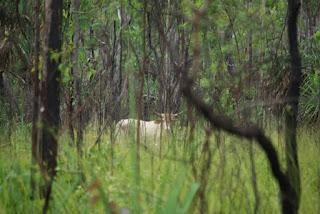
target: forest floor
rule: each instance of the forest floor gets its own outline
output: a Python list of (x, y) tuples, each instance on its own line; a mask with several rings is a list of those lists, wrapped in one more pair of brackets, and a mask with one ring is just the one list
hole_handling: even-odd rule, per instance
[[(65, 134), (60, 137), (59, 144), (58, 174), (54, 183), (51, 204), (50, 213), (105, 213), (110, 210), (135, 211), (134, 213), (199, 213), (204, 211), (208, 213), (280, 213), (278, 187), (272, 176), (264, 154), (258, 147), (250, 142), (216, 132), (209, 138), (209, 147), (205, 147), (205, 133), (198, 127), (192, 141), (181, 131), (172, 139), (165, 139), (161, 146), (153, 146), (151, 142), (147, 142), (147, 147), (141, 146), (139, 168), (137, 162), (136, 150), (133, 138), (125, 139), (118, 139), (116, 144), (111, 147), (108, 134), (104, 135), (99, 146), (93, 146), (97, 137), (96, 132), (92, 127), (86, 131), (84, 143), (84, 154), (82, 158), (78, 158), (75, 146), (70, 146), (70, 142)], [(30, 199), (31, 192), (30, 185), (31, 158), (30, 127), (18, 126), (13, 132), (11, 138), (6, 141), (2, 136), (0, 144), (0, 213), (40, 213), (43, 201), (39, 199)], [(302, 192), (301, 198), (300, 213), (320, 213), (320, 133), (304, 128), (300, 128), (298, 140), (299, 144), (299, 160), (301, 172)], [(270, 131), (269, 135), (273, 141), (283, 166), (285, 166), (284, 146), (282, 136), (274, 131)], [(206, 164), (209, 156), (211, 157), (210, 164)], [(36, 180), (41, 177), (37, 173)]]

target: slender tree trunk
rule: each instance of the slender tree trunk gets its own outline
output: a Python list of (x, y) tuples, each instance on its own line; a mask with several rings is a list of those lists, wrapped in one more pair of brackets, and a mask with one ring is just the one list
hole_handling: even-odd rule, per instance
[(298, 105), (300, 93), (300, 88), (302, 76), (301, 69), (301, 61), (298, 46), (297, 22), (299, 13), (300, 5), (300, 0), (288, 0), (288, 31), (289, 47), (291, 67), (290, 76), (289, 74), (290, 81), (286, 99), (287, 103), (285, 110), (285, 139), (286, 151), (287, 173), (291, 183), (295, 190), (295, 195), (292, 197), (293, 203), (295, 206), (295, 213), (298, 213), (299, 206), (300, 200), (300, 193), (301, 189), (300, 184), (300, 172), (298, 160), (297, 136), (297, 125)]
[(68, 131), (70, 139), (69, 143), (70, 143), (71, 147), (74, 143), (75, 138), (74, 134), (73, 117), (74, 110), (73, 105), (73, 99), (74, 101), (73, 94), (74, 90), (73, 89), (73, 81), (72, 81), (68, 84), (67, 93), (67, 98), (66, 102), (67, 108), (67, 123)]
[(5, 95), (5, 91), (4, 82), (3, 73), (5, 72), (1, 71), (0, 72), (0, 92), (1, 100)]
[(122, 78), (122, 72), (123, 54), (123, 36), (124, 18), (125, 17), (124, 10), (123, 1), (121, 1), (120, 4), (120, 15), (121, 19), (120, 21), (119, 40), (119, 47), (118, 66), (118, 73), (117, 92), (117, 100), (115, 105), (117, 110), (117, 114), (115, 115), (115, 119), (118, 120), (119, 120), (120, 115), (121, 111), (121, 99), (120, 94), (121, 96), (122, 82), (123, 82)]
[(72, 57), (73, 69), (75, 86), (74, 87), (75, 91), (76, 101), (77, 127), (77, 150), (80, 157), (82, 154), (83, 131), (83, 115), (81, 91), (81, 77), (79, 69), (78, 60), (79, 44), (80, 34), (79, 17), (78, 13), (80, 8), (80, 0), (73, 0), (72, 3), (73, 20), (74, 24), (74, 31), (73, 44), (74, 44)]
[(139, 80), (140, 84), (139, 88), (138, 99), (137, 113), (138, 117), (137, 130), (137, 157), (136, 155), (137, 163), (137, 167), (139, 177), (140, 175), (140, 146), (141, 142), (140, 135), (141, 130), (140, 129), (140, 120), (142, 119), (143, 111), (143, 94), (144, 82), (144, 78), (146, 67), (146, 56), (147, 58), (146, 51), (146, 32), (145, 34), (146, 26), (146, 16), (147, 10), (146, 12), (147, 7), (147, 3), (146, 0), (144, 0), (143, 26), (142, 25), (143, 40), (142, 49), (143, 54), (143, 58), (142, 63), (143, 63), (142, 67), (139, 72)]
[(35, 166), (39, 157), (38, 134), (38, 126), (39, 104), (39, 80), (38, 76), (39, 72), (39, 55), (40, 49), (39, 51), (40, 45), (40, 22), (39, 18), (40, 10), (40, 0), (36, 0), (35, 3), (34, 7), (35, 11), (34, 20), (35, 24), (34, 45), (34, 62), (33, 85), (33, 102), (32, 125), (32, 155), (31, 178), (30, 180), (31, 184), (31, 198), (35, 198), (36, 186), (36, 182), (34, 176), (36, 170)]
[[(225, 62), (227, 65), (227, 70), (230, 75), (235, 75), (237, 73), (236, 66), (235, 64), (233, 55), (231, 50), (228, 50), (225, 55)], [(230, 23), (226, 28), (224, 38), (224, 43), (227, 44), (231, 42), (232, 40), (232, 35), (233, 37), (232, 30), (232, 26)]]
[[(3, 105), (5, 109), (6, 108), (5, 105), (5, 92), (4, 79), (3, 74), (4, 76), (4, 72), (0, 70), (0, 104), (2, 107)], [(2, 125), (4, 124), (0, 124), (1, 125)], [(1, 36), (0, 38), (1, 40)]]
[(51, 194), (53, 180), (56, 174), (58, 143), (58, 134), (60, 111), (59, 109), (60, 105), (60, 97), (59, 99), (60, 88), (59, 81), (60, 77), (60, 73), (58, 69), (59, 60), (52, 59), (50, 52), (60, 52), (61, 48), (61, 37), (62, 15), (63, 0), (45, 0), (45, 24), (44, 47), (44, 69), (41, 83), (40, 112), (40, 117), (41, 129), (39, 130), (40, 166), (44, 179), (44, 185), (42, 191), (42, 193), (45, 199), (45, 203), (43, 207), (43, 214), (48, 211)]

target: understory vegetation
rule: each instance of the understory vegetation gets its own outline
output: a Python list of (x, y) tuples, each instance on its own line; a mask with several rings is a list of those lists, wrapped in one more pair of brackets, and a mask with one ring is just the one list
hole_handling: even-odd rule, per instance
[[(57, 175), (54, 183), (53, 198), (50, 210), (53, 213), (106, 213), (116, 210), (129, 210), (138, 213), (200, 213), (201, 206), (207, 206), (207, 213), (244, 213), (254, 213), (256, 208), (261, 213), (279, 213), (280, 209), (277, 184), (270, 173), (270, 168), (263, 152), (251, 142), (232, 137), (214, 129), (212, 133), (208, 150), (204, 150), (203, 146), (206, 139), (202, 126), (198, 125), (194, 135), (193, 141), (185, 141), (188, 137), (186, 130), (178, 130), (172, 139), (167, 139), (162, 142), (161, 154), (159, 146), (152, 146), (152, 142), (146, 142), (146, 147), (141, 150), (140, 170), (141, 176), (137, 180), (135, 145), (130, 138), (117, 140), (115, 145), (110, 145), (110, 137), (107, 133), (103, 135), (100, 145), (93, 145), (97, 137), (93, 126), (86, 130), (84, 140), (84, 157), (79, 159), (76, 151), (65, 133), (60, 138)], [(37, 213), (41, 211), (43, 202), (39, 199), (35, 200), (30, 199), (30, 188), (31, 146), (29, 142), (30, 136), (30, 127), (23, 125), (17, 125), (12, 134), (11, 138), (6, 141), (11, 146), (1, 146), (0, 153), (0, 213)], [(298, 132), (299, 151), (302, 188), (300, 213), (318, 213), (320, 209), (319, 201), (320, 195), (319, 139), (320, 133), (316, 131), (301, 127)], [(282, 165), (285, 166), (284, 155), (284, 143), (280, 133), (273, 129), (268, 132), (277, 149)], [(203, 176), (201, 170), (205, 164), (202, 155), (210, 151), (211, 155), (210, 167)], [(205, 197), (201, 199), (198, 195), (200, 190), (204, 191)], [(83, 170), (79, 172), (79, 163)], [(206, 187), (200, 187), (206, 182)]]

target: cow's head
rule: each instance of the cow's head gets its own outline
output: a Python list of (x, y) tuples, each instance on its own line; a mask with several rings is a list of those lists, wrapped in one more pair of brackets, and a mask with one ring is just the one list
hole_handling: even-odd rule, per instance
[(169, 124), (177, 120), (179, 115), (181, 114), (181, 112), (179, 113), (156, 113), (159, 117), (159, 119), (157, 121), (167, 124)]
[(168, 122), (177, 120), (179, 114), (169, 113), (160, 113), (162, 114), (158, 114), (158, 115), (162, 121), (164, 121)]

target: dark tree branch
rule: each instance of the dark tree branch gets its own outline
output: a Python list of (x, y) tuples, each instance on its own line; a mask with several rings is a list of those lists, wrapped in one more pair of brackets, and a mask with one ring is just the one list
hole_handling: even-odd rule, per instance
[[(176, 66), (176, 75), (183, 74), (183, 82), (181, 88), (183, 94), (189, 105), (191, 105), (210, 122), (211, 126), (225, 131), (236, 136), (257, 142), (266, 155), (271, 168), (273, 177), (277, 180), (280, 190), (282, 213), (295, 213), (296, 209), (296, 193), (287, 175), (282, 171), (277, 153), (270, 139), (265, 135), (263, 131), (256, 126), (250, 125), (244, 127), (238, 126), (229, 118), (223, 115), (219, 115), (214, 113), (209, 106), (205, 104), (199, 96), (196, 96), (192, 91), (193, 81), (188, 75), (185, 69), (182, 69), (182, 66)], [(192, 71), (191, 77), (195, 79), (195, 73), (199, 70), (200, 48), (200, 42), (197, 40), (199, 35), (200, 30), (199, 25), (201, 16), (204, 16), (205, 8), (201, 14), (201, 9), (197, 12), (196, 10), (192, 24), (195, 29), (193, 35), (195, 41), (195, 45), (193, 49), (193, 59), (194, 57), (191, 73)]]
[(182, 92), (188, 103), (194, 106), (196, 110), (200, 113), (209, 121), (211, 125), (218, 129), (221, 129), (229, 133), (237, 136), (243, 138), (250, 140), (255, 140), (265, 153), (269, 162), (274, 177), (277, 181), (280, 189), (281, 197), (282, 213), (292, 213), (295, 206), (293, 198), (295, 197), (295, 192), (292, 186), (289, 182), (288, 178), (283, 171), (282, 171), (277, 153), (269, 138), (265, 136), (262, 130), (257, 127), (253, 125), (246, 127), (241, 127), (234, 125), (234, 123), (231, 119), (227, 117), (222, 115), (218, 115), (211, 111), (211, 108), (204, 103), (198, 96), (194, 95), (191, 89), (193, 82), (190, 78), (184, 77)]

